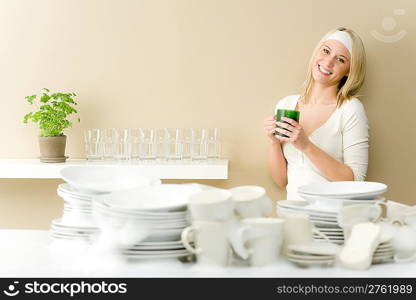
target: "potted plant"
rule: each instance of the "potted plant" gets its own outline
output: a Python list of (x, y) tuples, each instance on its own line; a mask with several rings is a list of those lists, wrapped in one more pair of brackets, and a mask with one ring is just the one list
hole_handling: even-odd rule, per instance
[[(73, 124), (66, 118), (70, 115), (78, 111), (73, 107), (78, 104), (74, 101), (75, 93), (51, 93), (49, 89), (44, 88), (41, 95), (33, 95), (25, 97), (25, 100), (31, 105), (35, 104), (37, 108), (34, 112), (30, 112), (24, 116), (23, 122), (26, 123), (30, 120), (38, 124), (40, 131), (39, 141), (40, 151), (40, 162), (65, 162), (67, 157), (65, 155), (66, 137), (63, 133), (64, 129), (69, 127)], [(80, 120), (78, 117), (78, 123)]]

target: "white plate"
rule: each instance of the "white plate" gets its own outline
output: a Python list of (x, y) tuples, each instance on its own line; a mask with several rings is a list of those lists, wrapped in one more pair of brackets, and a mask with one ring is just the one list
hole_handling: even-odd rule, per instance
[(187, 253), (169, 254), (151, 255), (139, 255), (127, 254), (123, 254), (123, 258), (124, 257), (128, 259), (138, 260), (153, 259), (161, 259), (176, 258), (188, 256), (193, 254), (189, 253), (188, 251)]
[(184, 249), (170, 250), (134, 250), (128, 249), (130, 250), (123, 250), (123, 254), (132, 255), (141, 255), (145, 256), (152, 255), (166, 255), (179, 254), (183, 254), (187, 255), (191, 254), (188, 250)]
[(162, 184), (162, 185), (143, 187), (135, 189), (122, 191), (117, 191), (110, 194), (97, 196), (95, 198), (103, 204), (108, 206), (111, 209), (134, 211), (157, 211), (166, 212), (170, 210), (185, 210), (190, 196), (201, 191), (201, 189), (193, 186), (176, 184)]
[(302, 254), (298, 254), (291, 252), (287, 254), (287, 258), (289, 258), (297, 260), (318, 260), (322, 261), (323, 260), (334, 260), (335, 258), (334, 256), (330, 255), (314, 255)]
[[(305, 213), (312, 219), (327, 221), (337, 221), (337, 217), (323, 214), (307, 212)], [(295, 213), (299, 213), (297, 210), (285, 208), (283, 207), (279, 207), (278, 209), (278, 213), (291, 214)], [(302, 213), (304, 213), (303, 211)]]
[(88, 165), (84, 166), (72, 166), (64, 168), (60, 171), (62, 179), (71, 185), (75, 189), (81, 192), (89, 194), (106, 193), (122, 190), (161, 184), (160, 179), (146, 176), (141, 172), (134, 168), (119, 166), (97, 166)]
[(290, 261), (298, 264), (302, 266), (319, 265), (327, 265), (329, 266), (333, 264), (335, 260), (336, 259), (332, 259), (328, 260), (329, 259), (323, 260), (310, 260), (302, 259), (286, 258)]
[(290, 245), (286, 248), (291, 251), (301, 252), (303, 253), (319, 255), (331, 255), (333, 256), (338, 254), (341, 248), (338, 246), (331, 243), (323, 242), (313, 242), (312, 244), (304, 245)]
[(364, 199), (371, 199), (378, 196), (387, 191), (387, 186), (384, 184), (376, 182), (356, 181), (336, 181), (334, 182), (325, 182), (315, 183), (307, 185), (302, 186), (298, 188), (298, 193), (305, 195), (311, 195), (335, 198), (344, 198), (355, 199), (359, 198)]
[(100, 229), (97, 227), (80, 226), (76, 225), (71, 225), (62, 223), (61, 219), (56, 219), (51, 222), (51, 227), (54, 228), (58, 228), (75, 231), (81, 231), (85, 232), (96, 231)]
[(58, 185), (57, 191), (58, 195), (62, 197), (63, 198), (70, 198), (81, 201), (91, 201), (93, 196), (94, 195), (79, 192), (74, 189), (70, 184), (66, 183), (63, 183)]
[(338, 207), (333, 207), (323, 208), (325, 207), (317, 208), (312, 206), (306, 201), (286, 200), (282, 200), (277, 202), (277, 207), (281, 207), (301, 213), (311, 213), (320, 215), (336, 217), (337, 214), (339, 209)]

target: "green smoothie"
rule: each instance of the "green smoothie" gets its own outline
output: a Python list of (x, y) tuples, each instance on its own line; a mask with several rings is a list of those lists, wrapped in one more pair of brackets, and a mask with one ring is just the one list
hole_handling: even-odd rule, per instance
[[(278, 109), (276, 113), (276, 120), (285, 123), (289, 124), (290, 123), (281, 120), (283, 116), (294, 120), (299, 123), (300, 111), (295, 110), (279, 109)], [(275, 135), (278, 135), (284, 137), (289, 137), (279, 132), (276, 132)], [(277, 126), (278, 128), (282, 128), (282, 127)], [(286, 130), (288, 129), (283, 128)]]

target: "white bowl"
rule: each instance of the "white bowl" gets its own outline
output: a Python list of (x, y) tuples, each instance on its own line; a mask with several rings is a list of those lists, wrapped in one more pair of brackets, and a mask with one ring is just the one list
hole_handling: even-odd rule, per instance
[(72, 166), (62, 169), (60, 172), (62, 179), (69, 183), (72, 187), (81, 192), (89, 194), (100, 194), (123, 190), (131, 189), (144, 186), (158, 185), (161, 184), (160, 179), (146, 176), (136, 170), (128, 167), (118, 166)]

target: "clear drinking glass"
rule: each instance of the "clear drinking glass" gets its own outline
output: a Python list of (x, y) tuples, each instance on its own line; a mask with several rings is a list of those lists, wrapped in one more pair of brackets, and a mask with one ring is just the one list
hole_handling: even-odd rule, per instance
[(156, 142), (154, 129), (139, 128), (140, 137), (139, 150), (139, 156), (140, 160), (152, 160), (156, 159)]
[(182, 159), (185, 160), (190, 160), (191, 158), (191, 147), (192, 133), (192, 129), (190, 128), (184, 128), (186, 129), (182, 129), (182, 137), (183, 141), (182, 145)]
[(208, 159), (213, 159), (213, 160), (221, 158), (220, 157), (221, 151), (221, 147), (220, 132), (218, 128), (211, 128), (207, 130), (207, 143)]
[(194, 160), (206, 160), (207, 158), (207, 134), (206, 129), (192, 129), (191, 146), (191, 159)]
[(113, 150), (112, 133), (112, 129), (102, 129), (101, 132), (101, 144), (103, 155), (103, 159), (108, 160), (112, 160), (113, 158)]
[(99, 129), (88, 129), (84, 131), (84, 139), (85, 143), (86, 159), (88, 160), (101, 160), (103, 156), (102, 154), (101, 139), (101, 130)]
[(131, 158), (132, 160), (136, 160), (140, 159), (140, 150), (141, 134), (141, 130), (139, 129), (131, 129)]
[(113, 128), (112, 131), (113, 154), (114, 159), (119, 160), (129, 160), (131, 156), (131, 130), (129, 129), (121, 129)]
[(155, 134), (156, 150), (156, 159), (159, 160), (166, 160), (168, 151), (167, 144), (167, 137), (166, 128), (162, 129), (155, 129), (154, 134)]
[(170, 129), (166, 128), (165, 130), (167, 147), (167, 159), (170, 160), (180, 160), (182, 159), (183, 149), (183, 134), (181, 129)]

